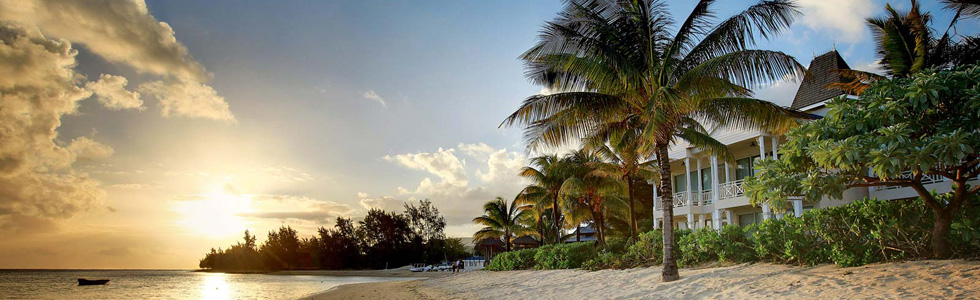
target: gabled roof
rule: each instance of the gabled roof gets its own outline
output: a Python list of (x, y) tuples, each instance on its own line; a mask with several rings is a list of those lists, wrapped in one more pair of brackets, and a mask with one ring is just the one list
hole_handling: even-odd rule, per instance
[(794, 109), (799, 109), (813, 105), (830, 99), (845, 94), (843, 91), (826, 87), (827, 84), (849, 82), (834, 70), (841, 69), (851, 69), (835, 49), (834, 50), (813, 58), (808, 68), (808, 72), (805, 76), (791, 106)]

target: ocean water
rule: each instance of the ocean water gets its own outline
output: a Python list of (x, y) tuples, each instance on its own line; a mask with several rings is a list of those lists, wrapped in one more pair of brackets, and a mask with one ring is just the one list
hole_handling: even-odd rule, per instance
[[(0, 270), (0, 299), (76, 299), (80, 300), (99, 299), (177, 299), (181, 300), (200, 299), (204, 300), (255, 299), (285, 300), (298, 299), (322, 292), (343, 284), (411, 279), (403, 278), (285, 275), (239, 274), (209, 273), (185, 271), (105, 270)], [(77, 286), (77, 278), (96, 279), (111, 279), (108, 284), (100, 286)]]

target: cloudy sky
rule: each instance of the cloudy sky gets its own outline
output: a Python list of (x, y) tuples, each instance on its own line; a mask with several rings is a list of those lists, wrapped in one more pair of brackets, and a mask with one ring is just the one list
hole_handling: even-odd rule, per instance
[[(513, 197), (523, 184), (514, 174), (526, 160), (520, 129), (497, 129), (497, 125), (526, 97), (542, 90), (526, 82), (518, 56), (531, 45), (542, 23), (553, 18), (562, 5), (556, 1), (286, 1), (0, 0), (0, 268), (193, 268), (209, 248), (234, 244), (246, 227), (261, 234), (284, 223), (309, 236), (319, 226), (332, 226), (336, 216), (362, 216), (369, 207), (400, 211), (404, 201), (430, 197), (448, 219), (451, 236), (469, 236), (476, 228), (468, 222), (479, 213), (479, 204), (496, 196)], [(800, 0), (805, 15), (786, 34), (760, 47), (785, 51), (806, 65), (813, 56), (837, 48), (853, 68), (875, 71), (872, 39), (862, 20), (881, 11), (885, 2), (865, 0)], [(757, 89), (758, 96), (788, 106), (798, 84), (782, 82)], [(719, 15), (726, 16), (755, 2), (740, 0), (719, 4)], [(937, 14), (936, 28), (946, 24), (951, 16), (929, 1), (922, 7)], [(667, 1), (680, 19), (691, 9), (692, 1)], [(966, 24), (960, 33), (976, 33), (976, 24)], [(895, 0), (897, 8), (908, 7), (907, 2)]]

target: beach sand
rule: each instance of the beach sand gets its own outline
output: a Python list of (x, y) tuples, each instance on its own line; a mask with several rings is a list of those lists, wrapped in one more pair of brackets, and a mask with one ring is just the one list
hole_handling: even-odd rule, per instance
[(831, 265), (811, 267), (797, 267), (762, 263), (699, 269), (681, 269), (681, 280), (668, 283), (660, 283), (660, 269), (656, 267), (624, 270), (605, 270), (593, 272), (577, 270), (522, 271), (499, 272), (477, 271), (422, 280), (344, 285), (311, 298), (316, 300), (339, 299), (556, 299), (564, 300), (585, 299), (816, 299), (824, 300), (837, 299), (980, 299), (980, 261), (940, 260), (878, 264), (852, 268), (841, 268)]

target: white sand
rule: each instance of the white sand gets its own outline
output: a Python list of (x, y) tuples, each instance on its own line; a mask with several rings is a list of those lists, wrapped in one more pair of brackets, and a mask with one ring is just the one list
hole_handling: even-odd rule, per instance
[(668, 283), (660, 282), (660, 267), (625, 270), (606, 270), (594, 272), (575, 270), (491, 272), (485, 271), (466, 272), (460, 275), (410, 282), (414, 290), (423, 290), (429, 295), (439, 295), (435, 299), (559, 299), (563, 300), (584, 299), (865, 299), (980, 299), (980, 261), (946, 260), (879, 264), (853, 268), (841, 268), (831, 265), (806, 268), (768, 264), (749, 264), (727, 267), (681, 270), (682, 279)]

